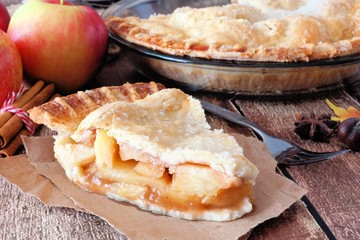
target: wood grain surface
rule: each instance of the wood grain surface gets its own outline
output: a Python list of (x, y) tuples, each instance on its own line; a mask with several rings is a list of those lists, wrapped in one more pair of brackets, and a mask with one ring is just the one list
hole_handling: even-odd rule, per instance
[[(278, 217), (256, 227), (252, 232), (248, 239), (360, 239), (360, 153), (349, 153), (325, 162), (302, 166), (285, 167), (279, 166), (278, 172), (292, 179), (302, 187), (308, 190), (308, 194)], [(103, 220), (93, 215), (67, 208), (53, 207), (46, 206), (32, 196), (21, 192), (17, 187), (7, 182), (4, 178), (0, 177), (0, 239), (125, 239), (122, 235)], [(293, 96), (287, 99), (277, 99), (265, 97), (247, 98), (234, 97), (230, 99), (216, 94), (198, 94), (217, 104), (241, 113), (258, 124), (271, 134), (294, 142), (310, 150), (317, 151), (332, 151), (340, 148), (335, 136), (327, 143), (316, 143), (300, 139), (293, 131), (294, 126), (295, 114), (313, 111), (317, 115), (323, 113), (332, 113), (324, 101), (326, 97), (338, 105), (344, 107), (352, 105), (360, 109), (359, 99), (360, 93), (360, 86), (356, 85), (317, 96)], [(118, 55), (110, 55), (107, 63), (97, 77), (87, 88), (122, 84), (126, 82), (143, 81), (149, 80), (135, 71), (128, 61), (122, 57), (121, 51)], [(229, 133), (238, 132), (248, 136), (255, 136), (251, 131), (209, 114), (207, 119), (213, 128), (220, 128)], [(53, 134), (44, 129), (39, 134), (43, 135)], [(7, 4), (19, 2), (9, 0), (5, 0)]]
[(67, 208), (57, 207), (50, 207), (46, 206), (33, 196), (29, 194), (25, 194), (15, 186), (7, 182), (4, 178), (0, 177), (0, 204), (1, 208), (0, 213), (0, 239), (63, 239), (127, 239), (106, 222), (96, 216), (86, 213)]
[[(279, 169), (280, 174), (286, 173), (301, 186), (309, 190), (306, 203), (315, 207), (309, 209), (307, 205), (303, 202), (296, 203), (279, 217), (268, 221), (254, 229), (248, 239), (326, 239), (330, 238), (347, 239), (358, 239), (359, 211), (359, 196), (358, 185), (359, 155), (351, 153), (326, 162), (303, 166), (284, 168)], [(51, 238), (68, 239), (118, 239), (124, 237), (98, 217), (71, 209), (45, 206), (35, 198), (21, 192), (14, 186), (1, 179), (0, 186), (2, 188), (1, 199), (7, 203), (2, 203), (0, 222), (0, 236), (4, 239), (27, 239), (31, 236), (37, 235), (36, 239), (47, 239)], [(315, 143), (299, 139), (293, 132), (294, 113), (312, 111), (327, 112), (332, 111), (324, 104), (324, 97), (290, 101), (267, 99), (235, 99), (231, 101), (216, 94), (206, 94), (205, 98), (217, 104), (235, 111), (239, 110), (246, 116), (256, 122), (271, 134), (289, 139), (311, 150), (323, 151), (339, 149), (335, 138), (331, 139), (330, 143)], [(107, 64), (92, 84), (92, 87), (121, 84), (128, 81), (148, 81), (145, 77), (135, 72), (128, 62), (122, 58), (121, 53), (118, 59)], [(250, 130), (228, 122), (213, 115), (209, 114), (207, 119), (213, 128), (222, 128), (227, 133), (238, 132), (248, 136), (254, 135)], [(357, 104), (356, 100), (344, 91), (326, 96), (338, 104)], [(44, 128), (40, 135), (50, 135), (53, 134)], [(11, 222), (7, 223), (10, 218)]]
[[(360, 190), (360, 157), (359, 153), (350, 153), (345, 155), (337, 157), (329, 161), (309, 165), (284, 168), (281, 169), (292, 177), (290, 178), (309, 191), (306, 197), (315, 209), (312, 214), (322, 219), (331, 232), (328, 236), (340, 239), (359, 239), (360, 233), (360, 200), (359, 196)], [(282, 137), (296, 143), (310, 150), (317, 151), (332, 151), (340, 148), (337, 139), (335, 135), (331, 138), (329, 143), (316, 143), (309, 141), (300, 139), (293, 131), (294, 127), (294, 117), (296, 113), (307, 113), (312, 111), (317, 114), (333, 112), (327, 106), (324, 99), (327, 98), (336, 104), (345, 107), (351, 105), (360, 109), (358, 101), (344, 90), (323, 96), (300, 100), (296, 99), (292, 101), (280, 101), (264, 100), (260, 102), (249, 100), (237, 100), (236, 103), (247, 117), (256, 122), (268, 132), (274, 135)]]

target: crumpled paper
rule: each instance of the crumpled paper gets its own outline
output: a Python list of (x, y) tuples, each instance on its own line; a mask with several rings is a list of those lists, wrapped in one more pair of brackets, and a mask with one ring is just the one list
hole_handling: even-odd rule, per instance
[(287, 178), (275, 173), (276, 162), (261, 142), (256, 139), (239, 135), (234, 135), (244, 150), (245, 155), (261, 170), (254, 189), (254, 211), (235, 221), (223, 222), (189, 221), (155, 214), (141, 210), (132, 205), (111, 200), (104, 196), (88, 192), (83, 190), (68, 180), (63, 169), (53, 156), (53, 137), (24, 137), (24, 144), (28, 154), (4, 159), (0, 161), (0, 175), (4, 177), (10, 182), (19, 186), (22, 191), (32, 194), (46, 204), (52, 206), (62, 206), (74, 208), (81, 211), (87, 211), (100, 217), (131, 239), (232, 239), (236, 239), (249, 233), (253, 228), (267, 220), (278, 216), (306, 193), (306, 191)]

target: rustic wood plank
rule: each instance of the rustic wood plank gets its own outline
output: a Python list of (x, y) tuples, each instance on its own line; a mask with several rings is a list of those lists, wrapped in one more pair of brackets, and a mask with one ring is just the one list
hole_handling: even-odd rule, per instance
[(95, 239), (127, 239), (106, 222), (100, 218), (91, 214), (86, 213), (67, 208), (57, 207), (50, 207), (46, 206), (37, 199), (29, 194), (25, 194), (14, 185), (7, 182), (4, 178), (0, 177), (0, 230), (0, 239)]
[[(246, 136), (254, 136), (254, 135), (251, 130), (248, 129), (227, 121), (212, 114), (207, 114), (207, 120), (212, 127), (212, 128), (217, 129), (223, 129), (225, 132), (230, 133), (238, 133), (242, 134)], [(217, 97), (216, 98), (214, 94), (207, 94), (206, 96), (200, 95), (195, 97), (203, 98), (201, 99), (206, 100), (212, 103), (229, 109), (235, 112), (238, 112), (235, 108), (234, 104), (233, 104), (225, 98)]]
[[(298, 184), (309, 191), (307, 195), (308, 198), (336, 238), (341, 239), (360, 239), (360, 187), (360, 153), (350, 153), (325, 162), (303, 166), (288, 167), (286, 169)], [(271, 134), (290, 140), (308, 149), (315, 151), (332, 151), (340, 148), (335, 136), (327, 143), (315, 143), (311, 141), (300, 139), (293, 131), (294, 125), (294, 115), (299, 112), (308, 112), (313, 111), (318, 114), (323, 113), (333, 113), (327, 106), (324, 100), (327, 97), (336, 104), (342, 106), (347, 106), (352, 105), (359, 108), (359, 103), (344, 91), (338, 91), (338, 92), (315, 98), (298, 100), (277, 101), (266, 99), (261, 99), (257, 101), (242, 99), (235, 102), (247, 117), (256, 122)]]
[(255, 228), (249, 238), (249, 240), (260, 240), (264, 239), (268, 240), (295, 239), (327, 239), (327, 237), (323, 231), (319, 227), (306, 209), (306, 206), (300, 201), (291, 206), (291, 207), (278, 217), (273, 219), (268, 220), (265, 224), (261, 224)]

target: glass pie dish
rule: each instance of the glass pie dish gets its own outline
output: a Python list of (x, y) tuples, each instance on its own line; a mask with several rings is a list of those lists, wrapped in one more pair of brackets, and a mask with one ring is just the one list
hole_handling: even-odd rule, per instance
[[(137, 70), (153, 80), (166, 82), (193, 91), (201, 90), (219, 92), (251, 94), (278, 94), (307, 92), (317, 92), (323, 89), (331, 89), (341, 86), (343, 82), (352, 82), (358, 79), (360, 68), (360, 54), (356, 54), (328, 59), (292, 62), (239, 61), (209, 59), (193, 57), (171, 55), (132, 43), (109, 31), (109, 36), (115, 44), (119, 45)], [(232, 1), (218, 0), (207, 1), (187, 0), (174, 0), (170, 1), (162, 0), (122, 0), (108, 8), (103, 14), (104, 19), (110, 16), (122, 17), (135, 16), (145, 19), (154, 14), (171, 14), (176, 8), (187, 6), (198, 8), (228, 4)]]

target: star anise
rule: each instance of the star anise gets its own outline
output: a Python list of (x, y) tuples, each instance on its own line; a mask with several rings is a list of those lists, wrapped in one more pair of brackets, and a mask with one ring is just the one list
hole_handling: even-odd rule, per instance
[(309, 114), (300, 114), (296, 116), (296, 119), (294, 132), (298, 134), (301, 138), (305, 139), (309, 139), (315, 141), (323, 142), (328, 140), (329, 136), (334, 132), (337, 127), (339, 123), (338, 121), (331, 120), (331, 114), (322, 114), (315, 118), (315, 114), (312, 112)]

